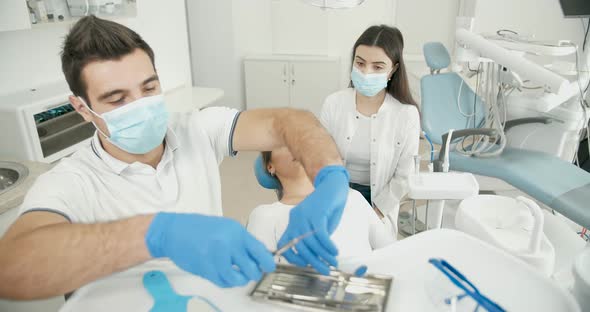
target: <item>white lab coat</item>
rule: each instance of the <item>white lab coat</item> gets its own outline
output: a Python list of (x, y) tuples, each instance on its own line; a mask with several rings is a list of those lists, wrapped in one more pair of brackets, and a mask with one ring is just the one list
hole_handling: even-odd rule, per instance
[[(370, 172), (371, 200), (387, 218), (396, 233), (400, 199), (408, 192), (407, 178), (414, 169), (414, 161), (413, 156), (418, 154), (420, 129), (421, 130), (419, 113), (415, 106), (402, 104), (388, 93), (383, 104), (375, 115), (371, 116)], [(356, 109), (356, 92), (352, 87), (334, 93), (327, 97), (322, 108), (320, 120), (323, 125), (334, 138), (345, 163), (351, 141), (358, 125), (358, 117), (359, 113)]]

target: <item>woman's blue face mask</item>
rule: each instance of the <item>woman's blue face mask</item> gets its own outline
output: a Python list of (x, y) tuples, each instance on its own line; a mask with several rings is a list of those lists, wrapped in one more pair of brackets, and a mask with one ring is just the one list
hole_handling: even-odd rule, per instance
[(144, 97), (108, 112), (104, 113), (100, 115), (95, 112), (80, 98), (90, 111), (98, 117), (104, 120), (107, 126), (110, 136), (105, 135), (95, 124), (96, 128), (108, 141), (122, 150), (132, 154), (144, 154), (152, 150), (162, 143), (166, 133), (167, 129), (169, 113), (166, 108), (163, 95), (159, 95)]
[(375, 96), (377, 94), (382, 90), (386, 88), (389, 77), (389, 73), (384, 73), (364, 74), (353, 65), (351, 73), (351, 79), (354, 87), (357, 91), (366, 96), (369, 97)]

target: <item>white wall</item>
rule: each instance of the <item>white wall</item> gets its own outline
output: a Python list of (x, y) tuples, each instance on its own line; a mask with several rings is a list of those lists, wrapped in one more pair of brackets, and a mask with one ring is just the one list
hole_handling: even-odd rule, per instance
[[(442, 42), (451, 52), (454, 45), (455, 18), (458, 14), (459, 10), (459, 0), (417, 0), (407, 1), (399, 0), (396, 9), (395, 25), (402, 31), (405, 41), (404, 53), (418, 58), (422, 61), (422, 47), (426, 42), (435, 41)], [(495, 2), (489, 0), (482, 1)]]
[(199, 86), (222, 88), (226, 94), (217, 104), (240, 109), (244, 108), (244, 91), (242, 58), (246, 55), (252, 53), (271, 53), (270, 0), (219, 0), (215, 1), (203, 0), (187, 1), (187, 9), (191, 50), (193, 84)]
[(195, 85), (218, 87), (225, 90), (225, 97), (221, 104), (242, 109), (245, 102), (242, 58), (249, 54), (304, 54), (337, 56), (341, 58), (341, 87), (347, 86), (349, 77), (351, 48), (360, 34), (370, 25), (385, 23), (398, 27), (404, 35), (406, 61), (423, 62), (422, 45), (429, 41), (441, 41), (452, 52), (454, 45), (455, 18), (459, 13), (461, 6), (470, 13), (475, 11), (475, 31), (494, 31), (499, 28), (513, 28), (526, 32), (534, 32), (539, 37), (550, 39), (561, 38), (576, 39), (582, 36), (580, 20), (563, 20), (558, 0), (479, 0), (474, 10), (475, 0), (368, 0), (357, 8), (340, 10), (324, 10), (305, 4), (300, 0), (220, 0), (216, 1), (200, 0), (187, 1), (192, 49), (193, 80)]
[(255, 54), (267, 54), (271, 52), (272, 46), (272, 35), (271, 12), (270, 0), (233, 0), (234, 7), (232, 12), (234, 24), (235, 44), (235, 56), (234, 61), (238, 69), (238, 79), (235, 86), (238, 96), (235, 103), (240, 105), (240, 108), (245, 108), (245, 91), (243, 58), (248, 55)]
[(395, 0), (367, 0), (361, 6), (351, 9), (325, 10), (306, 4), (299, 0), (272, 0), (272, 39), (273, 53), (284, 54), (308, 54), (338, 56), (341, 61), (341, 87), (348, 86), (351, 60), (352, 47), (362, 32), (371, 25), (382, 24), (392, 24), (394, 13)]
[[(63, 39), (71, 25), (65, 24), (49, 25), (44, 28), (28, 30), (5, 32), (0, 32), (0, 94), (14, 91), (64, 79), (61, 69), (59, 56)], [(150, 45), (154, 49), (156, 57), (156, 64), (163, 86), (166, 90), (186, 84), (191, 84), (190, 63), (187, 35), (184, 0), (171, 0), (166, 2), (164, 7), (158, 1), (139, 1), (137, 8), (137, 18), (117, 21), (125, 24), (139, 33)]]
[(238, 108), (245, 108), (245, 102), (242, 59), (247, 55), (276, 53), (325, 55), (340, 56), (342, 61), (342, 87), (348, 84), (349, 63), (352, 45), (365, 28), (374, 24), (391, 23), (395, 1), (391, 0), (368, 0), (360, 7), (349, 10), (324, 10), (304, 4), (299, 0), (219, 0), (214, 2), (206, 0), (187, 1), (193, 79), (194, 85), (223, 88), (226, 96), (219, 103), (223, 105)]

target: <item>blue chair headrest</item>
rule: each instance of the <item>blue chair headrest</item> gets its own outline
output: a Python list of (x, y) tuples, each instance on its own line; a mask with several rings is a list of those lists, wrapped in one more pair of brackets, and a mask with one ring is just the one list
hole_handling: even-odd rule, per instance
[(423, 52), (427, 65), (433, 70), (438, 70), (443, 69), (448, 67), (450, 63), (450, 58), (449, 54), (447, 50), (442, 43), (438, 42), (427, 42), (423, 47)]
[(262, 187), (269, 189), (279, 189), (280, 183), (278, 179), (269, 174), (264, 165), (263, 160), (260, 154), (256, 159), (254, 163), (254, 172), (258, 182)]

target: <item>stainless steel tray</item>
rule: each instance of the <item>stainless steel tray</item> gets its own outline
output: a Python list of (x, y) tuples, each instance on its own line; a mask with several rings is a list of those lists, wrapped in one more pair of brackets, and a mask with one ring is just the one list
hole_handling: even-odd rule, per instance
[(285, 305), (307, 311), (385, 311), (393, 278), (385, 275), (367, 275), (363, 277), (355, 277), (354, 275), (335, 270), (331, 271), (329, 276), (322, 275), (311, 269), (279, 264), (275, 272), (267, 274), (258, 282), (250, 294), (254, 300), (269, 302)]

